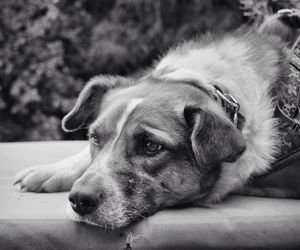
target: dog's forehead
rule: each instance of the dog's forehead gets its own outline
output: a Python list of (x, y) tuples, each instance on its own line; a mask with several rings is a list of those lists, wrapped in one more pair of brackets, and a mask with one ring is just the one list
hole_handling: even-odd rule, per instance
[(185, 124), (183, 112), (186, 105), (198, 103), (204, 100), (204, 94), (199, 93), (195, 87), (184, 84), (161, 82), (145, 81), (130, 87), (110, 91), (105, 97), (102, 103), (98, 118), (91, 127), (106, 128), (111, 131), (116, 129), (118, 123), (122, 120), (124, 124), (129, 125), (124, 127), (136, 127), (140, 124), (147, 124), (152, 127), (166, 130), (175, 133), (181, 131)]
[(135, 128), (142, 124), (147, 125), (153, 128), (162, 129), (166, 131), (173, 131), (182, 127), (183, 117), (183, 109), (184, 105), (180, 105), (177, 98), (172, 99), (160, 91), (148, 91), (144, 88), (141, 92), (141, 88), (133, 88), (129, 90), (127, 89), (114, 92), (106, 99), (97, 119), (90, 127), (95, 130), (105, 128), (108, 130), (119, 130), (127, 127)]
[(140, 125), (148, 125), (155, 128), (164, 128), (164, 130), (169, 131), (176, 128), (179, 122), (181, 124), (181, 112), (171, 105), (165, 102), (151, 101), (147, 98), (132, 98), (124, 100), (118, 101), (111, 105), (106, 107), (100, 114), (92, 126), (96, 129), (98, 127), (105, 128), (108, 130), (119, 130), (124, 128), (126, 123), (127, 127), (137, 127)]
[(163, 99), (152, 97), (148, 98), (144, 98), (142, 102), (138, 105), (132, 113), (129, 120), (129, 124), (134, 125), (147, 125), (154, 128), (162, 129), (166, 131), (171, 131), (178, 128), (182, 126), (183, 120), (184, 119), (183, 115), (183, 111), (181, 106), (169, 101), (168, 99)]
[(122, 121), (122, 123), (125, 123), (128, 118), (128, 117), (134, 109), (142, 99), (140, 98), (129, 98), (125, 99), (122, 99), (116, 100), (108, 105), (104, 108), (102, 108), (97, 118), (91, 126), (90, 129), (95, 131), (100, 130), (112, 131), (117, 129), (117, 125)]

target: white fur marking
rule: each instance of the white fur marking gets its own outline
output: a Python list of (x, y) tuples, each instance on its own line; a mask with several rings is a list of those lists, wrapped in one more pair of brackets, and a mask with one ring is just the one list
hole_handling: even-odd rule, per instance
[(136, 107), (137, 105), (141, 103), (143, 99), (139, 98), (135, 98), (137, 99), (132, 99), (127, 105), (118, 122), (117, 121), (116, 130), (116, 135), (108, 149), (98, 158), (95, 159), (95, 164), (93, 165), (97, 166), (97, 165), (101, 166), (101, 171), (104, 173), (109, 173), (110, 171), (108, 167), (108, 162), (112, 157), (114, 145), (115, 145), (121, 134), (126, 122), (127, 121), (129, 116), (133, 111)]
[(136, 107), (137, 105), (141, 103), (143, 99), (139, 98), (137, 98), (132, 100), (127, 104), (127, 105), (125, 110), (117, 124), (116, 129), (117, 134), (113, 141), (112, 146), (112, 148), (120, 136), (125, 124), (128, 119), (129, 116), (133, 111)]

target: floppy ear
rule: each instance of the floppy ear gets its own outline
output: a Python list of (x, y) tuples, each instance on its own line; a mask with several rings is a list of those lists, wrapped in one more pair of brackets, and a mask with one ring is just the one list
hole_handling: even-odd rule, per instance
[(100, 105), (103, 97), (110, 89), (121, 87), (126, 87), (130, 85), (130, 81), (125, 78), (121, 77), (116, 77), (107, 75), (109, 76), (98, 76), (91, 79), (83, 89), (80, 94), (73, 109), (63, 118), (62, 123), (62, 127), (64, 131), (69, 132), (75, 131), (79, 129), (84, 125), (96, 119), (97, 116), (100, 109)]
[(200, 166), (213, 166), (225, 162), (235, 162), (246, 149), (246, 142), (239, 130), (234, 127), (230, 122), (209, 111), (204, 111), (199, 108), (189, 106), (185, 108), (184, 113), (185, 118), (191, 129), (191, 138), (192, 148), (197, 161)]

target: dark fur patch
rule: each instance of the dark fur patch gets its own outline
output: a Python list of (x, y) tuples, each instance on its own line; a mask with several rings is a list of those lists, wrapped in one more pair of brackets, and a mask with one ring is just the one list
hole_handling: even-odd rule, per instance
[(138, 175), (131, 171), (127, 171), (123, 170), (125, 171), (119, 171), (115, 173), (117, 180), (117, 184), (118, 182), (121, 187), (123, 192), (127, 197), (132, 197), (140, 183), (140, 179), (138, 176)]
[(145, 192), (144, 199), (150, 208), (156, 208), (155, 197), (155, 190), (152, 188), (147, 188), (149, 189)]

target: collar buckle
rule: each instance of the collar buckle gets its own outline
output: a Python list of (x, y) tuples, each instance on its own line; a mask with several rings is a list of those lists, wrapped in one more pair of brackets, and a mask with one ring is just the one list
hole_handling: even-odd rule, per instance
[(220, 104), (229, 115), (235, 127), (239, 128), (240, 129), (245, 119), (244, 118), (239, 112), (240, 108), (240, 105), (236, 99), (227, 91), (226, 93), (222, 91), (222, 90), (219, 86), (215, 85), (214, 84), (215, 90), (215, 91), (214, 95), (216, 100), (219, 101)]
[(218, 88), (217, 87), (215, 91), (216, 93), (219, 97), (233, 108), (238, 112), (240, 108), (240, 105), (239, 104), (233, 96), (229, 94), (223, 94), (223, 92)]

